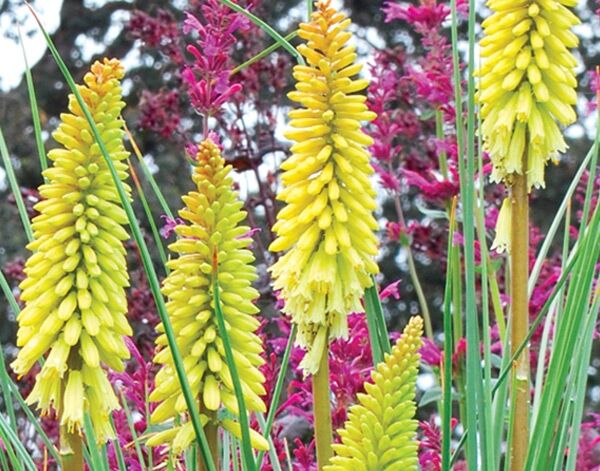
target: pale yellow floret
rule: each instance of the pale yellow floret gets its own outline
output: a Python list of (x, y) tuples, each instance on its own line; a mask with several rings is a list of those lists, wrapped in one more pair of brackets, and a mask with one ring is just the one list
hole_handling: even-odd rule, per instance
[[(177, 241), (169, 245), (169, 249), (179, 256), (167, 262), (172, 271), (163, 282), (162, 293), (169, 298), (166, 305), (191, 391), (200, 406), (202, 424), (212, 420), (233, 433), (239, 435), (238, 422), (218, 420), (217, 411), (223, 408), (235, 416), (240, 415), (213, 303), (213, 277), (218, 275), (222, 310), (248, 412), (266, 412), (266, 406), (260, 397), (266, 393), (263, 384), (265, 379), (259, 369), (264, 362), (262, 342), (255, 333), (260, 323), (254, 316), (258, 311), (253, 302), (260, 294), (251, 286), (257, 277), (253, 254), (248, 248), (252, 241), (247, 235), (249, 227), (241, 224), (246, 215), (236, 193), (232, 188), (231, 166), (227, 166), (216, 144), (208, 139), (200, 144), (193, 179), (197, 189), (182, 197), (185, 206), (178, 214), (186, 223), (176, 226)], [(154, 362), (162, 365), (156, 376), (156, 386), (150, 395), (150, 401), (159, 403), (151, 416), (151, 421), (156, 424), (169, 423), (169, 428), (152, 436), (147, 442), (150, 447), (167, 443), (175, 454), (181, 453), (191, 446), (195, 436), (192, 424), (187, 418), (188, 409), (177, 376), (163, 326), (160, 325)], [(251, 437), (254, 448), (264, 449), (266, 440), (255, 432)], [(175, 420), (180, 420), (182, 425), (174, 425)]]
[(351, 21), (330, 7), (329, 1), (320, 1), (316, 5), (311, 21), (300, 25), (299, 36), (308, 41), (297, 48), (307, 61), (307, 66), (295, 66), (296, 90), (288, 94), (290, 99), (300, 104), (303, 108), (290, 111), (290, 122), (286, 137), (293, 141), (291, 157), (283, 163), (282, 188), (277, 198), (285, 203), (273, 228), (278, 238), (270, 245), (270, 250), (287, 252), (271, 267), (275, 290), (280, 290), (285, 303), (284, 310), (298, 326), (297, 342), (308, 350), (300, 366), (308, 373), (315, 373), (322, 354), (329, 340), (347, 335), (346, 315), (355, 310), (362, 310), (360, 301), (365, 288), (372, 285), (371, 276), (379, 270), (373, 259), (379, 248), (373, 232), (379, 228), (371, 213), (376, 206), (375, 195), (369, 177), (373, 172), (366, 149), (374, 141), (361, 130), (361, 121), (375, 119), (375, 114), (367, 109), (364, 96), (354, 94), (368, 87), (365, 79), (352, 79), (362, 68), (354, 62), (356, 58), (355, 47), (347, 45), (352, 35), (347, 29)]
[[(484, 36), (480, 42), (482, 62), (478, 75), (479, 99), (483, 121), (481, 128), (485, 149), (489, 152), (493, 166), (491, 180), (511, 185), (514, 176), (526, 173), (528, 189), (545, 187), (545, 167), (549, 161), (556, 162), (559, 154), (566, 151), (567, 147), (557, 124), (567, 126), (577, 120), (574, 106), (577, 101), (575, 71), (578, 62), (569, 50), (578, 46), (578, 38), (569, 30), (580, 21), (568, 8), (575, 6), (576, 0), (490, 0), (487, 4), (494, 13), (483, 22)], [(494, 246), (500, 251), (508, 249), (506, 227), (509, 211), (505, 199), (500, 214)], [(523, 167), (523, 153), (526, 153), (526, 171)]]
[[(480, 42), (483, 60), (479, 76), (479, 97), (483, 116), (482, 134), (494, 166), (492, 180), (510, 184), (512, 175), (522, 173), (522, 153), (532, 148), (527, 142), (533, 143), (533, 153), (529, 155), (527, 172), (529, 188), (544, 186), (544, 169), (547, 162), (556, 159), (557, 154), (566, 150), (562, 136), (556, 131), (554, 121), (567, 125), (575, 121), (576, 117), (573, 107), (576, 103), (574, 68), (578, 63), (568, 49), (578, 46), (577, 37), (569, 30), (580, 21), (567, 7), (571, 7), (573, 2), (544, 1), (532, 0), (513, 2), (501, 0), (487, 2), (493, 14), (483, 22), (484, 37)], [(526, 123), (528, 128), (523, 128), (519, 123)]]
[[(125, 368), (123, 362), (130, 354), (122, 336), (132, 334), (125, 315), (127, 310), (125, 289), (128, 282), (123, 241), (129, 237), (122, 225), (127, 223), (111, 174), (79, 105), (72, 94), (69, 98), (69, 113), (61, 113), (61, 123), (52, 137), (65, 147), (51, 150), (47, 155), (53, 165), (43, 172), (48, 182), (39, 188), (42, 200), (34, 207), (40, 214), (33, 219), (34, 241), (27, 246), (33, 253), (26, 263), (26, 278), (20, 285), (26, 306), (18, 317), (17, 345), (22, 347), (11, 366), (19, 376), (26, 374), (36, 361), (48, 354), (27, 402), (38, 406), (44, 415), (54, 409), (64, 427), (73, 432), (82, 430), (84, 413), (89, 412), (97, 441), (102, 444), (115, 436), (108, 416), (120, 407), (102, 364), (117, 370)], [(119, 81), (124, 75), (119, 61), (105, 59), (94, 63), (84, 78), (85, 85), (77, 87), (94, 120), (120, 178), (125, 180), (127, 167), (123, 161), (128, 155), (123, 145), (123, 120), (119, 117), (124, 106)]]
[(496, 225), (496, 235), (493, 243), (491, 247), (492, 250), (496, 250), (501, 253), (505, 251), (510, 252), (511, 228), (511, 220), (512, 206), (509, 198), (504, 198), (498, 217)]

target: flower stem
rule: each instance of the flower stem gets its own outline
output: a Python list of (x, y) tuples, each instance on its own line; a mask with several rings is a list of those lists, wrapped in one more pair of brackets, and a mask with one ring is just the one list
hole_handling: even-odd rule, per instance
[[(83, 440), (82, 432), (78, 430), (73, 432), (69, 430), (68, 424), (60, 425), (59, 431), (61, 466), (62, 471), (84, 471)], [(68, 371), (80, 370), (82, 365), (82, 360), (76, 350), (72, 349), (67, 360)], [(62, 383), (62, 390), (61, 395), (64, 401), (66, 382), (66, 376)], [(66, 407), (65, 403), (62, 410)]]
[[(515, 175), (511, 191), (512, 203), (511, 232), (511, 281), (510, 285), (512, 310), (511, 329), (511, 354), (514, 354), (519, 345), (525, 340), (528, 332), (528, 320), (529, 314), (527, 286), (529, 261), (528, 251), (529, 245), (529, 216), (526, 165), (526, 154), (523, 159), (523, 171), (521, 175)], [(529, 406), (530, 399), (529, 386), (529, 350), (525, 348), (513, 364), (513, 379), (512, 404), (514, 416), (512, 432), (511, 457), (511, 470), (520, 471), (524, 469), (528, 446)]]
[[(419, 303), (421, 309), (421, 313), (424, 320), (425, 332), (429, 339), (433, 340), (433, 332), (430, 313), (428, 307), (427, 301), (417, 271), (410, 245), (409, 242), (405, 247), (407, 254), (407, 259), (409, 271), (411, 278)], [(403, 228), (406, 228), (406, 225), (401, 205), (399, 193), (395, 191), (394, 198), (394, 203), (398, 218), (398, 220)]]
[(61, 469), (64, 471), (83, 471), (84, 469), (83, 448), (82, 437), (79, 432), (70, 432), (66, 424), (60, 426), (60, 443)]
[[(207, 410), (204, 406), (201, 400), (200, 410), (203, 410), (203, 414), (207, 415), (209, 419), (204, 428), (204, 430), (213, 461), (218, 470), (220, 461), (219, 456), (218, 429), (216, 412)], [(198, 446), (198, 462), (200, 471), (205, 471), (204, 461), (201, 450)]]
[(328, 463), (333, 454), (331, 445), (332, 439), (332, 428), (330, 398), (328, 357), (329, 351), (328, 347), (324, 348), (318, 371), (314, 374), (312, 379), (313, 397), (314, 425), (317, 456), (318, 470), (321, 471)]

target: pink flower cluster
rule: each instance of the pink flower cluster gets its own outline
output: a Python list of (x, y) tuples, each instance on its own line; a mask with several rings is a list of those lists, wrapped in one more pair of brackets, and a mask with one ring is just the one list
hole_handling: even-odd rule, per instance
[(191, 13), (187, 12), (184, 24), (184, 33), (194, 32), (197, 36), (196, 45), (190, 43), (185, 49), (194, 57), (195, 62), (185, 67), (181, 74), (184, 81), (188, 86), (188, 91), (192, 105), (199, 113), (209, 117), (218, 113), (222, 106), (236, 93), (241, 89), (241, 85), (230, 83), (231, 67), (231, 57), (236, 41), (234, 34), (239, 30), (243, 30), (249, 27), (248, 22), (244, 16), (234, 12), (217, 0), (207, 0), (200, 7), (204, 19), (204, 23)]
[(164, 138), (172, 138), (179, 130), (181, 119), (179, 113), (179, 92), (176, 90), (161, 90), (154, 92), (144, 90), (140, 99), (140, 113), (139, 124), (142, 129), (149, 130), (157, 133)]
[(164, 9), (159, 9), (154, 16), (140, 10), (134, 10), (129, 23), (129, 30), (130, 34), (133, 38), (141, 40), (148, 47), (158, 50), (176, 64), (182, 64), (184, 59), (181, 49), (181, 36), (177, 21), (171, 13)]

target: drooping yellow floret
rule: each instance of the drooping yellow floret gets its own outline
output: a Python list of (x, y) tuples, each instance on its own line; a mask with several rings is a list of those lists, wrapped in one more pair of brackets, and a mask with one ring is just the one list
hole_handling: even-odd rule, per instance
[(496, 226), (496, 236), (490, 250), (495, 250), (500, 253), (506, 251), (510, 253), (510, 249), (512, 217), (512, 204), (510, 198), (504, 198), (501, 208), (498, 215)]
[(579, 19), (569, 9), (577, 4), (577, 0), (488, 0), (487, 4), (494, 13), (483, 22), (485, 37), (480, 41), (482, 62), (479, 85), (479, 98), (483, 120), (482, 134), (493, 163), (492, 180), (510, 184), (512, 175), (523, 173), (523, 156), (526, 152), (526, 173), (529, 188), (545, 186), (544, 175), (546, 163), (557, 158), (567, 147), (557, 123), (567, 125), (575, 122), (576, 86), (575, 69), (577, 61), (568, 49), (578, 46), (578, 38), (571, 32), (571, 28), (579, 23)]
[(420, 357), (418, 351), (422, 343), (423, 323), (421, 317), (412, 317), (405, 328), (401, 337), (382, 363), (371, 373), (372, 383), (365, 383), (366, 394), (358, 394), (358, 403), (351, 407), (344, 428), (339, 431), (341, 443), (333, 445), (335, 455), (323, 471), (346, 471), (350, 470), (373, 471), (416, 471), (418, 462), (417, 454), (418, 444), (416, 437), (417, 422), (414, 418), (416, 410), (415, 397), (415, 389)]
[[(37, 403), (44, 414), (55, 408), (63, 425), (70, 431), (80, 431), (85, 411), (89, 412), (97, 439), (102, 443), (113, 436), (108, 414), (120, 406), (106, 375), (103, 364), (115, 370), (123, 370), (123, 360), (130, 356), (122, 336), (133, 334), (126, 319), (127, 303), (124, 288), (129, 285), (123, 242), (129, 236), (123, 227), (128, 221), (109, 170), (75, 96), (69, 95), (69, 113), (61, 114), (61, 123), (52, 137), (64, 147), (51, 150), (47, 155), (54, 165), (43, 173), (48, 182), (39, 188), (42, 199), (34, 208), (41, 214), (33, 219), (34, 241), (27, 246), (33, 253), (26, 263), (26, 278), (21, 284), (21, 298), (26, 305), (17, 318), (19, 325), (17, 344), (21, 349), (12, 365), (17, 374), (25, 375), (34, 363), (47, 354), (45, 363), (27, 400), (29, 404)], [(124, 106), (119, 81), (123, 76), (123, 69), (117, 59), (94, 62), (84, 79), (85, 85), (77, 87), (93, 118), (121, 179), (127, 178), (127, 165), (121, 161), (129, 156), (123, 145), (123, 121), (120, 114)]]
[[(246, 217), (236, 193), (232, 188), (231, 166), (226, 166), (219, 149), (211, 140), (205, 140), (199, 147), (193, 180), (198, 189), (181, 198), (186, 206), (178, 213), (187, 223), (176, 226), (177, 241), (168, 248), (180, 256), (167, 263), (172, 270), (163, 283), (163, 294), (168, 297), (167, 307), (192, 393), (201, 404), (201, 417), (203, 424), (215, 419), (216, 414), (209, 415), (202, 412), (216, 411), (223, 406), (231, 413), (238, 416), (239, 412), (229, 368), (226, 361), (223, 341), (219, 331), (213, 300), (213, 278), (217, 272), (222, 309), (248, 411), (266, 412), (266, 407), (260, 397), (265, 394), (264, 377), (258, 368), (265, 362), (261, 356), (263, 349), (260, 338), (255, 334), (260, 322), (253, 316), (259, 311), (253, 303), (259, 294), (251, 285), (257, 278), (252, 252), (248, 248), (252, 240), (248, 235), (249, 227), (240, 224)], [(156, 377), (156, 386), (149, 399), (160, 403), (150, 417), (155, 424), (178, 418), (184, 419), (188, 409), (179, 383), (165, 333), (156, 339), (158, 350), (153, 361), (162, 365)], [(158, 433), (147, 442), (151, 446), (169, 442), (176, 454), (188, 448), (195, 437), (191, 422), (183, 420), (183, 424)], [(241, 439), (240, 424), (231, 420), (221, 420), (220, 425)], [(252, 445), (259, 449), (269, 449), (266, 439), (251, 430)], [(213, 256), (216, 252), (217, 271), (213, 267)], [(158, 330), (164, 333), (162, 324)]]
[(290, 99), (301, 104), (302, 108), (289, 111), (290, 120), (286, 137), (296, 142), (291, 148), (292, 156), (283, 163), (282, 190), (277, 197), (287, 204), (278, 214), (278, 220), (273, 229), (278, 236), (269, 248), (274, 251), (288, 251), (271, 268), (275, 289), (280, 290), (285, 302), (284, 310), (298, 326), (297, 342), (309, 350), (301, 364), (306, 372), (314, 373), (329, 339), (345, 336), (347, 332), (347, 314), (362, 310), (360, 300), (366, 287), (372, 286), (371, 275), (379, 271), (373, 259), (379, 249), (374, 231), (379, 227), (372, 214), (376, 206), (375, 192), (368, 178), (373, 172), (365, 146), (372, 144), (372, 139), (362, 132), (360, 121), (374, 119), (375, 114), (367, 109), (365, 96), (354, 93), (367, 87), (367, 80), (350, 79), (361, 70), (361, 65), (353, 63), (356, 58), (355, 47), (347, 44), (352, 35), (347, 29), (351, 21), (329, 6), (329, 0), (317, 2), (311, 22), (300, 25), (299, 36), (308, 41), (297, 48), (307, 61), (307, 66), (295, 66), (296, 90), (288, 94)]

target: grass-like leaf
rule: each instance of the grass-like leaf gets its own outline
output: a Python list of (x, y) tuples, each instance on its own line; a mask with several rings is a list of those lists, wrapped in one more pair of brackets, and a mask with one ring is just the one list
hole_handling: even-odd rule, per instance
[(47, 169), (48, 167), (47, 159), (43, 141), (41, 125), (35, 89), (31, 72), (27, 58), (26, 52), (22, 38), (20, 27), (17, 25), (20, 46), (25, 66), (25, 74), (28, 92), (29, 103), (31, 111), (37, 150), (42, 171)]
[(16, 432), (7, 422), (4, 417), (0, 413), (0, 434), (5, 445), (11, 461), (12, 466), (16, 469), (26, 469), (32, 471), (36, 471), (37, 469), (31, 457), (28, 453)]
[[(277, 379), (271, 402), (269, 406), (266, 422), (264, 427), (262, 427), (264, 436), (269, 439), (276, 412), (277, 412), (279, 402), (285, 379), (289, 366), (289, 361), (296, 334), (297, 326), (296, 324), (292, 324), (292, 326), (284, 354), (282, 358), (280, 370)], [(256, 468), (261, 469), (263, 457), (264, 457), (265, 451), (260, 451), (256, 460)]]
[(167, 274), (168, 274), (169, 270), (167, 266), (167, 257), (164, 248), (162, 239), (153, 216), (147, 199), (134, 167), (129, 159), (128, 160), (129, 168), (131, 176), (137, 191), (147, 220), (150, 225), (155, 245), (157, 247), (162, 264)]
[(11, 190), (16, 202), (19, 215), (29, 243), (33, 240), (33, 234), (30, 221), (29, 220), (26, 208), (15, 174), (3, 134), (0, 128), (0, 152), (8, 179)]
[(246, 9), (229, 0), (222, 0), (220, 1), (233, 10), (246, 16), (249, 20), (262, 29), (293, 56), (299, 64), (305, 65), (305, 62), (301, 54), (282, 36), (269, 25), (268, 24)]
[(165, 198), (152, 174), (149, 169), (135, 140), (134, 137), (126, 125), (125, 124), (124, 128), (130, 142), (133, 150), (138, 160), (138, 162), (146, 179), (150, 185), (163, 211), (169, 218), (173, 219), (173, 214), (167, 203)]
[[(233, 353), (221, 306), (218, 277), (218, 264), (213, 259), (213, 295), (215, 314), (217, 319), (219, 331), (224, 345), (227, 363), (230, 371), (239, 410), (239, 418), (242, 436), (242, 455), (245, 471), (254, 471), (256, 468), (252, 449), (247, 411), (245, 404), (244, 395)], [(212, 256), (216, 259), (216, 253)]]

